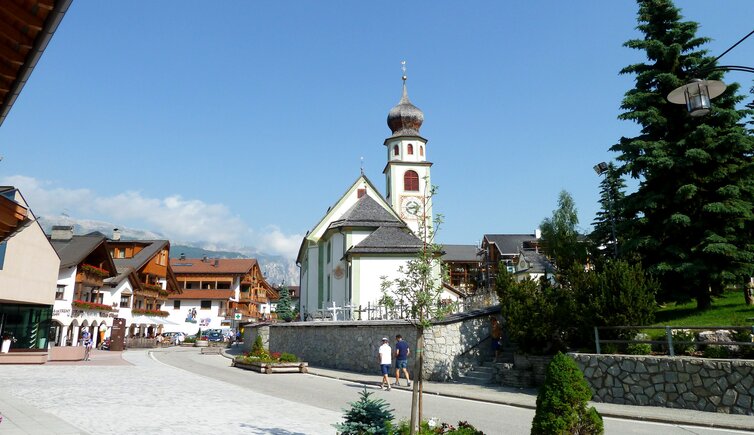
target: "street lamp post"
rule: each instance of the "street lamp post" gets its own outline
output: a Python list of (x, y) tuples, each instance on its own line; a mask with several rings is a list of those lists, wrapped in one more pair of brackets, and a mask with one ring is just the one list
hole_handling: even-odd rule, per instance
[[(676, 104), (685, 104), (690, 115), (694, 117), (704, 116), (710, 112), (712, 105), (710, 101), (723, 93), (727, 86), (724, 82), (717, 80), (710, 80), (694, 78), (687, 84), (677, 88), (668, 94), (667, 98), (669, 102)], [(704, 75), (714, 71), (740, 71), (754, 73), (754, 68), (737, 65), (728, 65), (726, 66), (711, 66), (699, 68), (691, 72), (694, 74)], [(754, 29), (726, 50), (720, 55), (707, 64), (712, 65), (718, 60), (754, 33)], [(751, 102), (748, 106), (752, 106)]]
[[(613, 256), (616, 260), (618, 256), (618, 249), (615, 225), (615, 220), (613, 212), (613, 204), (612, 189), (608, 180), (607, 187), (608, 211), (611, 224), (611, 235), (613, 247)], [(599, 176), (607, 174), (606, 177), (606, 181), (609, 174), (609, 165), (605, 162), (601, 162), (596, 165), (593, 168), (597, 174)]]

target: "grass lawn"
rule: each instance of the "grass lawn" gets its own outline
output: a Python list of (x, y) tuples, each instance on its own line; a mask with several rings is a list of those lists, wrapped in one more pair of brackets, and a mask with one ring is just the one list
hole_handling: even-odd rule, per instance
[(724, 293), (721, 297), (713, 299), (712, 308), (704, 311), (697, 311), (695, 301), (683, 304), (669, 303), (664, 307), (660, 308), (656, 313), (654, 326), (749, 326), (754, 325), (754, 320), (746, 320), (754, 318), (754, 306), (749, 306), (745, 304), (742, 291), (730, 291)]

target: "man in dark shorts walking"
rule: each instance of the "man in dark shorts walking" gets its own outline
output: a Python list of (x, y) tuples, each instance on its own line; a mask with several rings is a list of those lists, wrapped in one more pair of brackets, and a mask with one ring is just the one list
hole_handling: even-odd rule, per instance
[(408, 370), (407, 369), (407, 362), (410, 351), (408, 343), (402, 339), (402, 337), (399, 333), (396, 337), (396, 347), (395, 351), (396, 361), (396, 372), (395, 374), (396, 378), (394, 386), (399, 386), (399, 382), (401, 370), (402, 370), (407, 381), (407, 386), (410, 387), (411, 383)]

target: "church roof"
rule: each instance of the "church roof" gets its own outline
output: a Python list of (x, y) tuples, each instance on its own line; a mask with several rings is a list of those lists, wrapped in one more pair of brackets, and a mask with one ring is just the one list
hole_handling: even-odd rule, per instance
[(413, 254), (418, 252), (424, 246), (422, 241), (414, 235), (394, 226), (382, 226), (376, 230), (362, 241), (348, 250), (347, 255), (356, 254), (392, 254), (396, 253), (405, 254)]
[(391, 137), (410, 136), (416, 136), (421, 137), (419, 130), (424, 120), (424, 116), (422, 111), (411, 103), (408, 97), (405, 82), (406, 78), (404, 75), (403, 80), (403, 88), (402, 97), (398, 104), (390, 110), (387, 119), (387, 123), (393, 134)]
[(330, 224), (328, 228), (353, 227), (377, 227), (384, 226), (405, 227), (404, 223), (398, 219), (379, 204), (369, 195), (364, 195), (348, 210), (337, 220)]

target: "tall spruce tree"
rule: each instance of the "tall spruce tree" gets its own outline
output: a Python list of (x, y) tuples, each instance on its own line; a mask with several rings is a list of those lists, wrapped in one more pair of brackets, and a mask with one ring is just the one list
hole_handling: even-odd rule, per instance
[(624, 197), (625, 183), (615, 165), (611, 161), (608, 165), (600, 184), (600, 208), (593, 222), (593, 230), (589, 237), (593, 245), (599, 248), (594, 251), (604, 257), (618, 257), (621, 233), (618, 229), (622, 229), (624, 220), (622, 210), (622, 201)]
[[(621, 248), (638, 254), (647, 270), (659, 278), (663, 289), (659, 298), (677, 300), (696, 298), (698, 308), (708, 308), (711, 303), (711, 293), (720, 292), (725, 285), (752, 274), (754, 267), (754, 247), (750, 238), (754, 200), (754, 140), (741, 124), (748, 112), (734, 106), (744, 98), (737, 93), (739, 86), (733, 83), (714, 103), (715, 107), (707, 117), (689, 117), (684, 107), (669, 103), (666, 97), (671, 90), (682, 85), (715, 63), (702, 47), (709, 39), (696, 36), (698, 24), (681, 20), (680, 10), (669, 0), (638, 0), (638, 29), (644, 37), (626, 41), (625, 46), (644, 51), (647, 61), (626, 66), (620, 73), (636, 75), (635, 87), (627, 92), (621, 106), (624, 111), (618, 118), (636, 122), (641, 126), (641, 135), (629, 138), (624, 137), (610, 149), (619, 153), (620, 171), (640, 180), (639, 189), (625, 198), (626, 213), (632, 217), (630, 235)], [(706, 78), (720, 80), (723, 73), (718, 71), (705, 74)]]
[(279, 299), (277, 303), (276, 309), (276, 313), (278, 318), (286, 322), (290, 322), (295, 317), (294, 309), (292, 306), (289, 290), (287, 286), (283, 285), (279, 290)]

